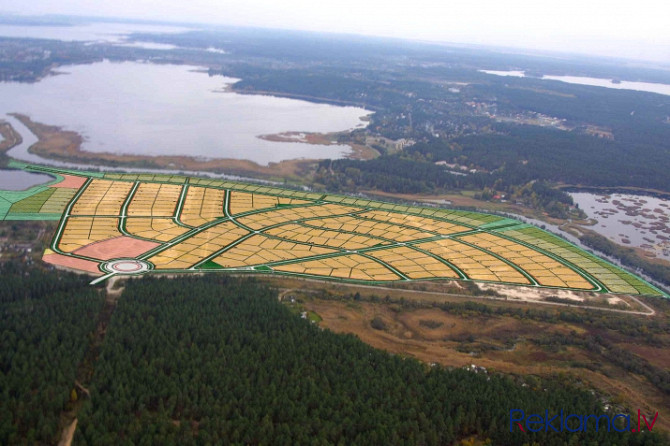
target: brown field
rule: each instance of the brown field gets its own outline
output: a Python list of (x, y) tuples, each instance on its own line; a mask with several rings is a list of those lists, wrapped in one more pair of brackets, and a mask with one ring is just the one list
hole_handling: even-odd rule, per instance
[(667, 348), (650, 346), (631, 343), (623, 343), (618, 346), (624, 349), (633, 351), (637, 354), (644, 357), (653, 364), (666, 370), (670, 370), (670, 356), (667, 351)]
[[(305, 310), (314, 312), (323, 319), (319, 325), (335, 332), (354, 334), (371, 346), (397, 354), (410, 356), (429, 363), (437, 363), (450, 367), (461, 367), (475, 364), (499, 372), (526, 375), (549, 376), (557, 374), (566, 374), (596, 389), (613, 402), (650, 413), (659, 412), (658, 425), (661, 430), (670, 431), (670, 398), (658, 390), (643, 376), (628, 372), (605, 358), (578, 345), (567, 345), (555, 348), (535, 342), (548, 337), (559, 336), (579, 338), (596, 334), (615, 340), (625, 337), (621, 334), (580, 324), (552, 323), (506, 316), (487, 316), (479, 314), (454, 314), (435, 308), (404, 308), (396, 303), (375, 303), (367, 301), (348, 301), (321, 300), (294, 290)], [(666, 348), (657, 348), (639, 345), (640, 341), (619, 344), (629, 353), (641, 355), (658, 367), (666, 369), (670, 366), (670, 351)], [(386, 327), (382, 330), (372, 328), (371, 321), (375, 318), (380, 319)]]

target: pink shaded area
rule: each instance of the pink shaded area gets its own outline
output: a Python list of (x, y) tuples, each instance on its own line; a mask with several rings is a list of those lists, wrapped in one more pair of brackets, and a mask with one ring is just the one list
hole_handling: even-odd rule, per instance
[(68, 268), (87, 272), (98, 276), (103, 274), (98, 267), (98, 263), (92, 261), (70, 257), (55, 253), (44, 255), (42, 260), (47, 263)]
[(64, 180), (56, 184), (51, 185), (50, 187), (59, 188), (68, 188), (79, 189), (85, 183), (87, 178), (83, 177), (61, 174), (64, 178)]
[(159, 243), (147, 241), (125, 236), (121, 236), (90, 244), (78, 249), (74, 253), (80, 255), (103, 260), (107, 260), (117, 258), (133, 258), (143, 253), (160, 245)]

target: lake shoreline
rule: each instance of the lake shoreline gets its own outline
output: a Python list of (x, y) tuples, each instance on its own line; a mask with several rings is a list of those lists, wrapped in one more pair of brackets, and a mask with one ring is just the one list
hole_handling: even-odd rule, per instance
[(591, 191), (585, 192), (570, 192), (575, 204), (591, 218), (598, 221), (591, 228), (596, 230), (600, 234), (620, 245), (635, 248), (640, 248), (650, 254), (646, 257), (658, 257), (670, 262), (670, 200), (666, 197), (653, 197), (649, 194), (614, 193), (595, 192)]
[[(231, 92), (243, 95), (252, 95), (265, 96), (277, 98), (301, 100), (312, 103), (340, 106), (357, 107), (366, 109), (366, 107), (371, 108), (368, 104), (358, 103), (350, 101), (333, 99), (309, 95), (276, 91), (245, 89), (235, 88), (235, 82), (229, 85), (227, 92)], [(362, 122), (369, 119), (369, 115), (361, 118)], [(370, 111), (374, 113), (375, 109)]]
[(273, 134), (262, 135), (256, 136), (260, 139), (273, 142), (278, 142), (301, 143), (313, 145), (323, 145), (327, 146), (334, 145), (348, 145), (352, 151), (343, 157), (347, 159), (366, 160), (372, 159), (379, 156), (379, 152), (370, 147), (347, 140), (343, 141), (339, 141), (340, 137), (345, 137), (351, 133), (349, 131), (325, 133), (303, 132), (290, 131)]
[(21, 143), (23, 140), (21, 136), (13, 127), (11, 123), (0, 120), (0, 136), (3, 138), (0, 141), (0, 154), (4, 154), (14, 147)]
[[(158, 155), (159, 156), (143, 155), (117, 154), (106, 152), (91, 152), (81, 149), (85, 139), (78, 133), (58, 126), (49, 125), (34, 121), (29, 116), (18, 113), (9, 113), (28, 128), (39, 140), (27, 150), (45, 159), (64, 162), (94, 164), (104, 167), (117, 167), (198, 171), (222, 174), (261, 176), (261, 178), (302, 177), (321, 159), (307, 159), (303, 158), (286, 160), (277, 163), (271, 162), (264, 166), (250, 160), (222, 158), (202, 158), (186, 156)], [(328, 145), (333, 144), (329, 137), (337, 137), (338, 133), (325, 134), (311, 133), (307, 143)], [(349, 157), (357, 159), (368, 159), (372, 157), (370, 153), (354, 144), (347, 144), (353, 149)], [(295, 131), (272, 135), (262, 135), (261, 138), (271, 141), (284, 141), (285, 135)], [(301, 142), (292, 139), (290, 142)]]
[(480, 69), (479, 72), (491, 75), (506, 77), (507, 76), (512, 77), (562, 82), (571, 84), (627, 91), (632, 91), (664, 95), (670, 95), (670, 84), (666, 83), (629, 80), (625, 80), (617, 78), (608, 78), (572, 75), (556, 75), (531, 73), (527, 74), (525, 70), (484, 70)]
[(610, 195), (615, 194), (645, 195), (665, 199), (670, 199), (670, 192), (654, 189), (626, 186), (592, 186), (570, 185), (558, 185), (556, 188), (568, 193), (572, 192), (576, 193), (583, 192), (603, 194)]
[[(36, 122), (78, 132), (84, 139), (79, 152), (68, 148), (68, 159), (91, 160), (93, 156), (82, 152), (94, 152), (107, 165), (128, 165), (128, 160), (147, 168), (151, 166), (185, 168), (195, 163), (182, 159), (188, 157), (198, 161), (227, 160), (225, 168), (234, 160), (242, 158), (256, 164), (240, 166), (246, 171), (254, 171), (287, 161), (332, 159), (358, 156), (355, 149), (346, 144), (298, 144), (294, 142), (272, 142), (257, 136), (293, 131), (328, 134), (342, 132), (336, 139), (345, 142), (347, 133), (367, 125), (361, 118), (374, 112), (360, 108), (336, 106), (263, 95), (241, 94), (233, 87), (240, 79), (208, 75), (208, 71), (199, 66), (142, 62), (116, 62), (104, 60), (99, 63), (73, 65), (58, 69), (68, 74), (48, 76), (45, 80), (32, 84), (2, 83), (3, 114), (18, 112)], [(163, 156), (173, 158), (165, 162), (150, 159)], [(212, 167), (199, 164), (198, 169), (210, 171)], [(125, 156), (124, 160), (114, 159), (111, 155)], [(55, 158), (57, 153), (44, 156)], [(63, 148), (69, 145), (61, 141)]]

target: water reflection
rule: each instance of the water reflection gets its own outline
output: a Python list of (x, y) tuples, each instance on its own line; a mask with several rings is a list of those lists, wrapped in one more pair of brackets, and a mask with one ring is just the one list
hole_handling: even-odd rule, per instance
[(335, 106), (290, 99), (256, 95), (242, 95), (225, 91), (225, 87), (237, 80), (218, 76), (212, 77), (194, 67), (130, 62), (120, 63), (103, 62), (62, 68), (67, 74), (49, 77), (36, 84), (0, 83), (0, 114), (18, 112), (28, 115), (35, 121), (76, 131), (84, 136), (83, 150), (121, 154), (192, 156), (207, 159), (219, 158), (246, 159), (262, 164), (300, 158), (319, 159), (344, 157), (351, 151), (348, 146), (334, 144), (327, 146), (293, 142), (274, 142), (260, 139), (256, 136), (292, 131), (325, 133), (350, 129), (366, 125), (360, 118), (372, 113), (361, 108)]
[(47, 183), (55, 179), (53, 177), (48, 175), (28, 172), (22, 170), (0, 169), (0, 190), (20, 191), (28, 189), (34, 186)]

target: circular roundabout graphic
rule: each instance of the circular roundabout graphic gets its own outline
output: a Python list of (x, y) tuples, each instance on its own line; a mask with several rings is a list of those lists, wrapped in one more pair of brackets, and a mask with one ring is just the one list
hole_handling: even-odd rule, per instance
[(141, 274), (152, 269), (152, 265), (148, 262), (142, 260), (132, 259), (120, 259), (107, 262), (103, 265), (103, 269), (111, 273), (115, 273), (127, 275)]

